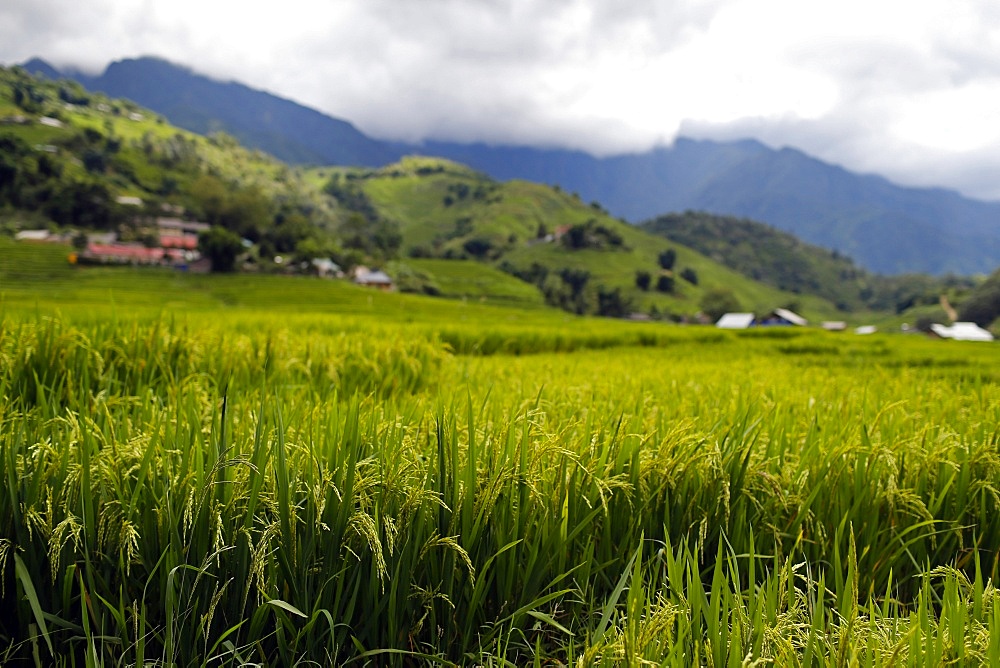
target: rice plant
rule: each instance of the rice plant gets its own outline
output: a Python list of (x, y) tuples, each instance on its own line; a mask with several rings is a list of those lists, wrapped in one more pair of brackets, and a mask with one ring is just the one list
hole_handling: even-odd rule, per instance
[(434, 323), (389, 326), (358, 319), (292, 318), (276, 324), (263, 312), (221, 322), (174, 318), (75, 321), (41, 315), (0, 318), (0, 455), (5, 485), (0, 500), (0, 652), (5, 663), (31, 665), (744, 665), (923, 665), (1000, 663), (1000, 597), (995, 587), (1000, 556), (1000, 403), (995, 348), (876, 338), (858, 341), (819, 333), (774, 337), (721, 335), (713, 330), (647, 329), (600, 323), (564, 333), (549, 326)]

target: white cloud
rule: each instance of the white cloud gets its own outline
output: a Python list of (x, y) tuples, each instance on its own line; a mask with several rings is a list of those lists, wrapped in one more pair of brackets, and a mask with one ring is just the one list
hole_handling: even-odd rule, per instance
[(721, 138), (753, 136), (773, 145), (791, 145), (852, 169), (880, 172), (905, 183), (953, 186), (973, 195), (1000, 198), (1000, 184), (983, 175), (1000, 165), (1000, 7), (994, 0), (816, 0), (550, 0), (344, 0), (333, 3), (305, 0), (266, 3), (207, 0), (144, 1), (102, 0), (68, 4), (57, 0), (8, 0), (0, 5), (0, 62), (15, 63), (39, 54), (60, 65), (75, 64), (94, 70), (115, 59), (152, 53), (223, 79), (235, 79), (344, 117), (375, 136), (410, 140), (429, 138), (568, 146), (600, 154), (641, 150), (671, 141), (679, 131)]

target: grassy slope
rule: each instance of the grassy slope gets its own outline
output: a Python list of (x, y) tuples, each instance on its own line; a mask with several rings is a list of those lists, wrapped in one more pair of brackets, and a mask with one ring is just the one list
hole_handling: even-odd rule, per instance
[[(555, 271), (564, 267), (586, 269), (592, 274), (592, 283), (621, 288), (639, 311), (658, 310), (691, 315), (698, 311), (700, 298), (706, 289), (724, 287), (733, 290), (744, 309), (763, 312), (781, 306), (794, 305), (807, 317), (814, 320), (836, 316), (834, 305), (820, 298), (783, 291), (746, 278), (695, 251), (647, 233), (614, 218), (568, 194), (543, 185), (520, 181), (497, 183), (462, 166), (438, 160), (412, 158), (382, 170), (370, 171), (359, 182), (383, 215), (402, 224), (404, 254), (418, 246), (431, 247), (439, 239), (440, 249), (460, 252), (464, 241), (474, 237), (487, 238), (504, 251), (501, 259), (523, 268), (537, 262)], [(618, 232), (625, 240), (626, 250), (569, 250), (558, 243), (535, 243), (540, 225), (550, 233), (560, 226), (584, 223), (591, 219)], [(658, 254), (670, 247), (677, 249), (676, 273), (690, 266), (701, 279), (696, 287), (677, 277), (674, 295), (640, 291), (635, 285), (636, 270), (650, 271), (656, 281)], [(462, 199), (455, 198), (456, 187), (466, 186), (472, 194), (478, 187), (485, 195), (477, 198), (471, 194)], [(449, 195), (453, 200), (450, 206), (444, 202)], [(461, 219), (470, 221), (463, 230)]]
[(871, 276), (847, 258), (832, 251), (802, 242), (792, 235), (765, 224), (745, 219), (694, 212), (670, 214), (643, 223), (641, 227), (648, 232), (688, 246), (745, 275), (778, 288), (821, 295), (852, 310), (864, 307), (862, 293), (869, 285)]
[(515, 304), (525, 307), (544, 305), (544, 301), (540, 292), (533, 286), (495, 268), (478, 262), (468, 260), (408, 259), (404, 263), (432, 277), (442, 296), (452, 298), (467, 298)]
[[(183, 194), (202, 172), (210, 172), (227, 182), (256, 187), (269, 197), (293, 194), (324, 210), (332, 210), (333, 202), (303, 178), (301, 170), (291, 168), (262, 152), (248, 150), (227, 137), (208, 138), (172, 126), (156, 114), (126, 100), (113, 100), (99, 94), (89, 94), (89, 105), (66, 105), (57, 98), (59, 84), (40, 80), (34, 80), (33, 86), (45, 99), (38, 114), (27, 114), (14, 105), (11, 83), (15, 77), (11, 71), (0, 68), (0, 117), (26, 115), (31, 121), (28, 125), (0, 125), (0, 131), (20, 137), (32, 146), (51, 144), (60, 147), (56, 156), (62, 165), (64, 179), (96, 180), (107, 186), (112, 194), (155, 198), (165, 177), (175, 179), (178, 193)], [(79, 157), (62, 144), (88, 127), (106, 136), (120, 140), (122, 146), (116, 157), (129, 166), (135, 176), (134, 180), (115, 173), (113, 168), (101, 176), (86, 172)], [(175, 137), (181, 138), (195, 147), (196, 163), (169, 168), (151, 161), (141, 147), (145, 137), (157, 144)], [(37, 123), (41, 115), (57, 115), (64, 127), (56, 128)], [(100, 105), (112, 110), (103, 112)]]

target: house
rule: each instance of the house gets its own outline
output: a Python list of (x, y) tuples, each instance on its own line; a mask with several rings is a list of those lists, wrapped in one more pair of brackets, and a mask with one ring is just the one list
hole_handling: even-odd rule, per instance
[(177, 218), (160, 217), (156, 219), (156, 225), (161, 234), (173, 235), (182, 234), (191, 234), (197, 236), (200, 232), (207, 231), (211, 227), (209, 224), (201, 222), (184, 220)]
[(89, 244), (108, 245), (114, 244), (117, 240), (117, 233), (113, 232), (90, 232), (86, 234), (87, 239)]
[(860, 335), (868, 335), (873, 334), (877, 332), (877, 327), (874, 325), (866, 325), (855, 328), (855, 334)]
[(192, 251), (198, 249), (198, 236), (191, 234), (165, 234), (161, 233), (159, 236), (159, 243), (162, 248), (177, 248)]
[(941, 338), (966, 341), (991, 341), (995, 339), (989, 331), (982, 328), (972, 322), (956, 322), (950, 327), (935, 323), (931, 325), (932, 332)]
[(143, 205), (143, 201), (141, 198), (133, 196), (116, 196), (116, 202), (121, 205), (130, 206), (140, 207)]
[(821, 324), (822, 329), (829, 331), (845, 331), (847, 328), (847, 323), (844, 321), (823, 321)]
[(386, 274), (379, 270), (373, 271), (363, 266), (355, 267), (354, 274), (354, 282), (359, 285), (374, 287), (384, 290), (391, 290), (393, 287), (392, 279)]
[(808, 320), (788, 309), (782, 308), (777, 308), (766, 316), (760, 324), (765, 325), (781, 325), (804, 326), (808, 324)]
[(184, 263), (186, 259), (184, 250), (178, 249), (149, 248), (136, 244), (103, 244), (89, 243), (84, 251), (78, 255), (78, 259), (81, 263), (108, 264), (154, 265), (169, 264), (174, 265)]
[[(547, 240), (552, 241), (559, 241), (566, 234), (572, 229), (572, 225), (562, 225), (556, 227), (553, 234), (546, 236)], [(551, 239), (547, 238), (551, 235)]]
[(310, 263), (320, 277), (339, 277), (343, 275), (343, 273), (339, 265), (329, 258), (314, 258)]
[(49, 230), (20, 230), (15, 235), (15, 240), (22, 241), (43, 242), (49, 240), (51, 236)]
[(755, 317), (753, 313), (726, 313), (716, 322), (716, 327), (724, 329), (747, 329), (755, 324)]

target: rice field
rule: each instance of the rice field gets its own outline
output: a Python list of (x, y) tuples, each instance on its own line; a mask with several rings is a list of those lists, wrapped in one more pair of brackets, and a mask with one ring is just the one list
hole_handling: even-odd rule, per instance
[(0, 460), (5, 483), (0, 498), (0, 660), (5, 665), (127, 666), (358, 665), (385, 666), (1000, 665), (1000, 494), (1000, 351), (994, 345), (776, 330), (740, 334), (659, 324), (532, 318), (453, 317), (274, 312), (246, 306), (212, 318), (175, 313), (59, 312), (36, 305), (0, 314)]

